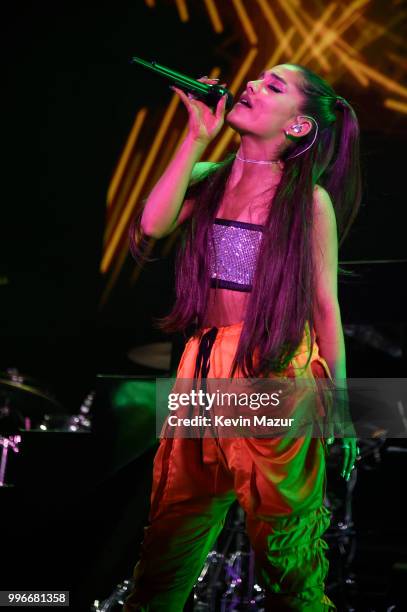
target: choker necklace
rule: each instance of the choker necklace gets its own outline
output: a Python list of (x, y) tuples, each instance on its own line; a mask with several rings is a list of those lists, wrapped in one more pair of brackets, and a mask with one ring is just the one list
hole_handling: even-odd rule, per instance
[(237, 159), (244, 162), (262, 164), (280, 164), (281, 162), (281, 160), (274, 160), (268, 161), (258, 160), (246, 159), (242, 158), (237, 155), (236, 154), (236, 159)]

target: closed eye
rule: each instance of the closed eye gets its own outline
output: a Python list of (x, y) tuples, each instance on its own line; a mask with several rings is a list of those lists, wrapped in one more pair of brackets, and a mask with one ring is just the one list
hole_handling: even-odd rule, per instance
[(277, 93), (282, 93), (282, 90), (278, 89), (278, 88), (271, 84), (269, 84), (268, 87), (274, 91), (279, 92)]

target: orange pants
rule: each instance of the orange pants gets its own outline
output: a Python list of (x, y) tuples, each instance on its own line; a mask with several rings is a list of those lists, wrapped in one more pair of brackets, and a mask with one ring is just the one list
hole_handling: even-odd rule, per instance
[[(123, 611), (182, 612), (185, 603), (222, 528), (229, 507), (237, 499), (246, 513), (246, 528), (255, 555), (258, 580), (265, 590), (267, 599), (266, 610), (279, 611), (298, 610), (310, 612), (337, 610), (323, 591), (329, 563), (324, 553), (327, 545), (322, 536), (330, 524), (330, 513), (324, 505), (326, 482), (326, 447), (323, 438), (305, 437), (297, 438), (277, 437), (269, 439), (245, 438), (162, 438), (154, 460), (151, 505), (149, 518), (140, 552), (140, 559), (134, 570), (135, 587), (126, 600)], [(232, 325), (201, 330), (187, 342), (177, 370), (177, 378), (196, 378), (198, 369), (201, 375), (210, 378), (228, 378), (243, 322)], [(310, 364), (304, 369), (309, 354), (307, 328), (303, 341), (287, 369), (286, 376), (331, 377), (327, 364), (315, 344)]]

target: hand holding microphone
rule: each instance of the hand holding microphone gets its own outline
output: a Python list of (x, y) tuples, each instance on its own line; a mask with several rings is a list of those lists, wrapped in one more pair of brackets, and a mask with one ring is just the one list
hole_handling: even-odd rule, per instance
[[(138, 57), (132, 57), (131, 62), (142, 66), (171, 81), (172, 84), (186, 92), (193, 94), (195, 98), (199, 98), (211, 107), (215, 107), (222, 96), (226, 94), (227, 98), (226, 105), (226, 109), (231, 109), (233, 105), (233, 96), (231, 92), (216, 83), (212, 83), (206, 82), (201, 79), (194, 79), (184, 74), (159, 64), (155, 61), (149, 62)], [(216, 81), (214, 78), (209, 81)]]
[(171, 81), (171, 87), (179, 96), (184, 103), (189, 113), (189, 121), (190, 135), (193, 140), (206, 145), (214, 139), (223, 125), (225, 109), (230, 109), (233, 105), (233, 94), (225, 88), (226, 84), (218, 85), (218, 79), (210, 79), (206, 76), (199, 79), (194, 79), (184, 74), (154, 62), (149, 62), (135, 56), (130, 61), (148, 69)]
[[(224, 117), (227, 99), (227, 95), (222, 96), (218, 101), (214, 112), (203, 102), (195, 98), (191, 93), (187, 94), (183, 91), (175, 86), (171, 86), (181, 99), (186, 107), (189, 115), (189, 136), (195, 141), (207, 146), (217, 135), (221, 129), (224, 123)], [(218, 79), (210, 79), (207, 77), (201, 77), (198, 81), (203, 83), (212, 84), (217, 84)], [(226, 85), (222, 83), (222, 87)]]

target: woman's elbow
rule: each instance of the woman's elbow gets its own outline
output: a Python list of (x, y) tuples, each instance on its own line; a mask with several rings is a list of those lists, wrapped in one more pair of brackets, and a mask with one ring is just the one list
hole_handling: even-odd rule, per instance
[(160, 239), (161, 237), (161, 233), (157, 232), (156, 228), (153, 228), (141, 222), (140, 224), (140, 228), (142, 232), (145, 236), (150, 237), (156, 239)]

